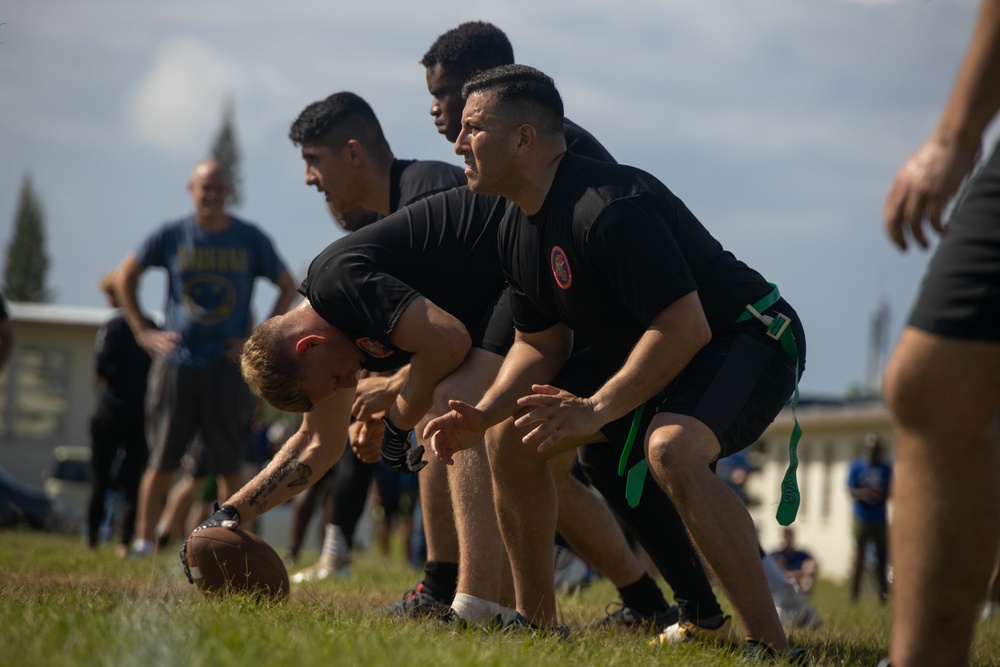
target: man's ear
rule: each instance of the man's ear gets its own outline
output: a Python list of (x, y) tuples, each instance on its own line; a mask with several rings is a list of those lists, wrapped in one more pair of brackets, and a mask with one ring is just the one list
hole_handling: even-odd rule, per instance
[(521, 125), (515, 130), (517, 142), (515, 146), (515, 154), (519, 155), (524, 151), (533, 147), (537, 142), (538, 137), (536, 128), (530, 124), (526, 123)]
[(345, 145), (345, 151), (347, 151), (347, 156), (352, 166), (359, 167), (365, 160), (367, 153), (364, 147), (355, 139), (349, 139)]
[(315, 347), (325, 344), (327, 339), (323, 336), (314, 334), (306, 335), (296, 341), (295, 346), (295, 353), (299, 355), (306, 355)]

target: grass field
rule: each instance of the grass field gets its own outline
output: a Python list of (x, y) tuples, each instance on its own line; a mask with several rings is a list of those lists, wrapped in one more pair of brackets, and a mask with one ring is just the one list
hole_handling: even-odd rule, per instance
[[(603, 615), (605, 605), (616, 598), (612, 585), (600, 579), (582, 592), (560, 597), (560, 615), (574, 630), (571, 640), (453, 630), (433, 622), (401, 621), (375, 617), (372, 610), (395, 601), (419, 576), (396, 560), (387, 562), (373, 554), (360, 554), (348, 578), (296, 587), (284, 604), (260, 604), (247, 597), (206, 598), (184, 580), (174, 548), (149, 560), (115, 560), (110, 547), (89, 551), (78, 538), (18, 531), (0, 532), (0, 665), (26, 666), (93, 665), (151, 667), (185, 665), (293, 665), (300, 667), (343, 665), (573, 665), (663, 665), (724, 666), (748, 664), (730, 651), (702, 646), (650, 647), (646, 637), (575, 631), (582, 625)], [(826, 619), (822, 628), (791, 634), (792, 645), (809, 648), (813, 665), (874, 665), (886, 650), (890, 612), (871, 596), (852, 606), (844, 589), (821, 581), (813, 600)], [(1000, 620), (980, 623), (973, 660), (974, 665), (1000, 665)]]

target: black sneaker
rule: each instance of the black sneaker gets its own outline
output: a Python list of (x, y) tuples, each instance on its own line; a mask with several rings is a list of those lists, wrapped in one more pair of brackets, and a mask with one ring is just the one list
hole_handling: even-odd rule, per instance
[(440, 615), (450, 610), (448, 603), (438, 599), (423, 582), (419, 582), (416, 587), (404, 594), (400, 602), (379, 609), (379, 614), (415, 618), (424, 618), (430, 616)]
[(436, 618), (443, 624), (457, 630), (483, 630), (487, 632), (493, 632), (505, 629), (502, 616), (499, 614), (490, 622), (484, 625), (472, 622), (458, 615), (452, 607), (448, 606), (438, 612)]
[(612, 602), (607, 605), (605, 611), (607, 615), (603, 619), (590, 623), (586, 628), (590, 630), (624, 632), (631, 632), (636, 631), (650, 633), (659, 633), (668, 627), (677, 623), (679, 618), (679, 608), (675, 605), (670, 605), (665, 609), (648, 614), (643, 614), (618, 602)]
[(569, 640), (570, 636), (570, 631), (568, 626), (564, 624), (548, 627), (542, 627), (532, 624), (520, 613), (516, 613), (514, 617), (503, 626), (502, 631), (509, 633), (518, 633), (527, 632), (534, 635), (546, 637), (549, 636), (554, 637), (560, 640)]
[[(755, 640), (748, 640), (743, 651), (746, 656), (753, 660), (761, 662), (775, 662), (780, 658), (775, 649), (765, 643)], [(798, 648), (791, 651), (784, 659), (788, 664), (801, 665), (809, 665), (808, 652), (803, 648)]]

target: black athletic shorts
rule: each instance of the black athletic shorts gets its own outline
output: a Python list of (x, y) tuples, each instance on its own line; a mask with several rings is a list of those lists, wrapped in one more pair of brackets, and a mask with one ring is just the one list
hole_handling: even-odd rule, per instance
[(498, 296), (487, 310), (477, 327), (470, 332), (472, 339), (472, 346), (503, 356), (506, 355), (513, 343), (515, 334), (512, 306), (508, 292), (504, 290)]
[(965, 197), (953, 214), (947, 230), (930, 264), (909, 322), (910, 326), (944, 337), (995, 342), (1000, 341), (1000, 148), (997, 148), (975, 178)]
[[(755, 319), (739, 324), (735, 324), (716, 334), (671, 383), (647, 402), (630, 458), (630, 466), (642, 458), (644, 436), (655, 413), (666, 412), (694, 417), (710, 428), (719, 440), (721, 447), (720, 458), (744, 449), (755, 442), (787, 403), (795, 387), (795, 367), (778, 342), (766, 335), (764, 326)], [(590, 397), (614, 371), (601, 363), (591, 351), (586, 350), (571, 357), (553, 385), (584, 397)], [(805, 337), (797, 316), (783, 298), (764, 313), (780, 312), (792, 318), (791, 326), (798, 346), (800, 376), (805, 364)], [(619, 449), (624, 447), (634, 416), (630, 413), (600, 429), (607, 440)]]

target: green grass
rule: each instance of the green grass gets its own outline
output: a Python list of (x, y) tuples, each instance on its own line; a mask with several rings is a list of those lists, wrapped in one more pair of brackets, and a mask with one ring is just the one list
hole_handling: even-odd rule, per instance
[[(372, 610), (395, 601), (419, 576), (396, 561), (386, 562), (373, 554), (359, 554), (349, 578), (297, 587), (283, 604), (260, 604), (246, 597), (214, 598), (202, 596), (183, 579), (174, 547), (152, 559), (123, 561), (114, 558), (110, 547), (88, 551), (78, 538), (17, 531), (0, 532), (0, 665), (25, 666), (93, 665), (151, 667), (185, 665), (237, 666), (252, 665), (293, 665), (300, 667), (343, 665), (514, 666), (656, 665), (729, 666), (748, 664), (729, 651), (702, 646), (649, 647), (646, 637), (575, 632), (569, 642), (530, 636), (490, 635), (475, 631), (456, 631), (431, 622), (403, 621), (374, 617)], [(791, 634), (792, 645), (808, 647), (814, 665), (872, 665), (885, 654), (891, 613), (871, 596), (852, 606), (844, 589), (822, 581), (812, 599), (824, 616), (825, 624), (816, 630)], [(602, 616), (607, 603), (617, 598), (611, 584), (599, 580), (582, 592), (560, 597), (560, 616), (575, 629)], [(1000, 665), (1000, 621), (980, 624), (973, 659), (974, 665)]]

